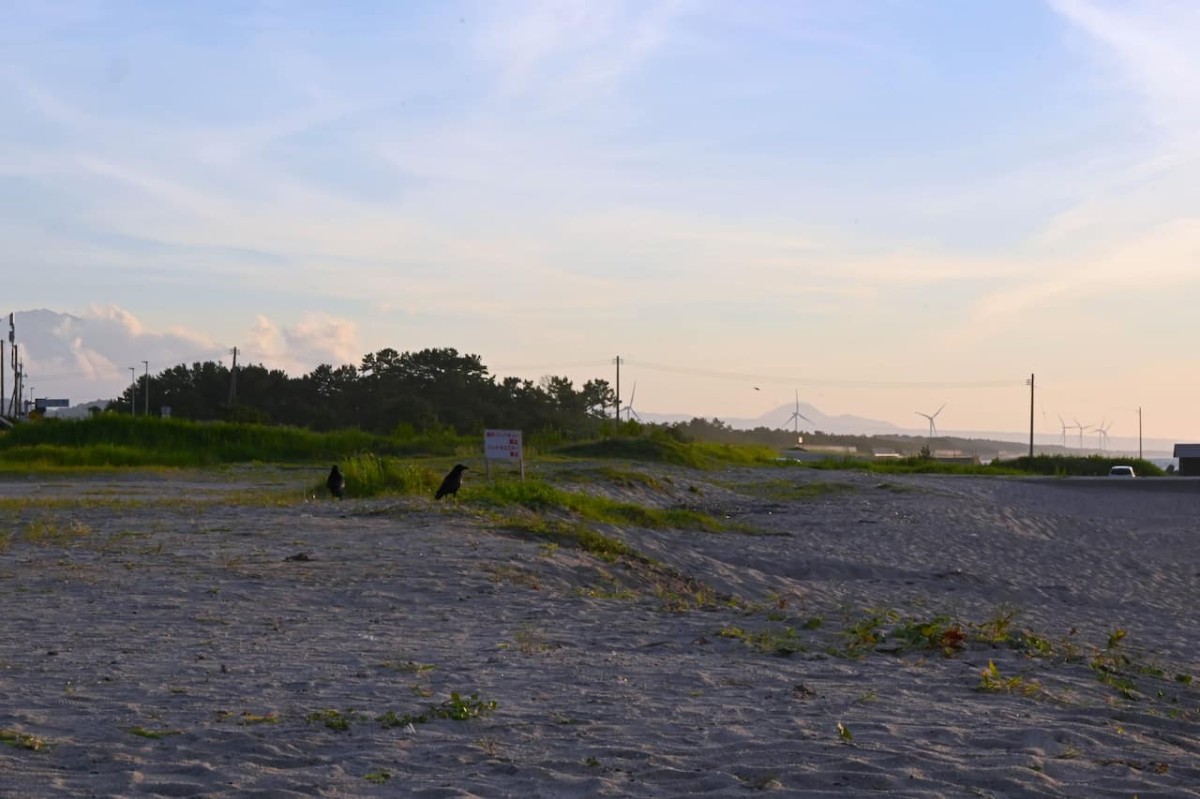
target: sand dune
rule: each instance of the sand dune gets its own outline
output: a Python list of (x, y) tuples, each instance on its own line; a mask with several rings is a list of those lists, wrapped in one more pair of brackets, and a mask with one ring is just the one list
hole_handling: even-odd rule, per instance
[[(0, 557), (3, 632), (0, 654), (0, 796), (9, 797), (118, 796), (297, 797), (308, 796), (539, 797), (743, 795), (947, 797), (1200, 797), (1200, 655), (1195, 644), (1200, 568), (1195, 540), (1200, 484), (1188, 481), (1018, 480), (742, 469), (708, 473), (675, 471), (656, 487), (550, 473), (563, 486), (664, 507), (693, 507), (729, 521), (723, 533), (602, 526), (654, 563), (611, 562), (504, 527), (504, 517), (472, 507), (468, 483), (457, 506), (419, 499), (300, 501), (301, 491), (325, 475), (250, 469), (223, 475), (0, 482), (9, 544)], [(267, 490), (283, 492), (279, 504), (247, 499)]]

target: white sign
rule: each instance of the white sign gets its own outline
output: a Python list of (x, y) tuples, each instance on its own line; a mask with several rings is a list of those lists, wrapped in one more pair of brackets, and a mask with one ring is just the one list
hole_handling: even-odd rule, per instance
[(522, 442), (522, 430), (496, 430), (486, 429), (485, 434), (485, 459), (523, 461)]

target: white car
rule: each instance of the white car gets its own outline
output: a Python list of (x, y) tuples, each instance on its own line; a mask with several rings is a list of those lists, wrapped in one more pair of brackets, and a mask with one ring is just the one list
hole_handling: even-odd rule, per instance
[(1110, 468), (1109, 475), (1111, 477), (1135, 477), (1136, 475), (1132, 467), (1128, 465), (1115, 465)]

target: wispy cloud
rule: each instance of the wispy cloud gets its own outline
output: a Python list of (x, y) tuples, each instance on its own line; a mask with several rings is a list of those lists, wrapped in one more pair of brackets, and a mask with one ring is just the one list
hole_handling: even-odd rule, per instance
[(1145, 98), (1147, 119), (1176, 132), (1180, 126), (1187, 126), (1195, 136), (1195, 124), (1200, 115), (1197, 100), (1200, 95), (1200, 56), (1194, 44), (1200, 31), (1200, 8), (1193, 3), (1174, 0), (1141, 0), (1137, 2), (1102, 2), (1098, 0), (1049, 0), (1051, 6), (1066, 20), (1095, 41), (1102, 50), (1101, 57), (1111, 61), (1125, 81)]
[(1069, 206), (1047, 218), (1026, 256), (1027, 270), (1015, 280), (1006, 280), (977, 303), (971, 326), (977, 336), (1029, 311), (1051, 308), (1061, 312), (1104, 296), (1131, 298), (1143, 292), (1160, 292), (1179, 287), (1200, 287), (1194, 255), (1200, 245), (1200, 211), (1194, 202), (1194, 189), (1200, 173), (1200, 57), (1192, 43), (1200, 36), (1200, 9), (1189, 3), (1159, 2), (1114, 3), (1095, 0), (1047, 0), (1078, 38), (1092, 62), (1105, 68), (1097, 79), (1108, 81), (1112, 102), (1134, 110), (1149, 135), (1138, 138), (1119, 158), (1102, 151), (1087, 164), (1086, 190)]
[(554, 104), (587, 102), (595, 93), (608, 91), (629, 76), (668, 41), (672, 24), (693, 5), (683, 0), (654, 0), (650, 2), (630, 2), (626, 0), (568, 0), (543, 0), (504, 7), (480, 37), (478, 45), (482, 57), (495, 64), (500, 74), (499, 87), (501, 96), (537, 96)]

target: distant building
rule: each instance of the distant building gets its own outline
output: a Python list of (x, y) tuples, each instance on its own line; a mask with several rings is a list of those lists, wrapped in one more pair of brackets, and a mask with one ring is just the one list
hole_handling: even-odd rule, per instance
[(1173, 456), (1179, 460), (1178, 474), (1182, 476), (1200, 476), (1200, 444), (1182, 444), (1176, 443), (1174, 447)]

